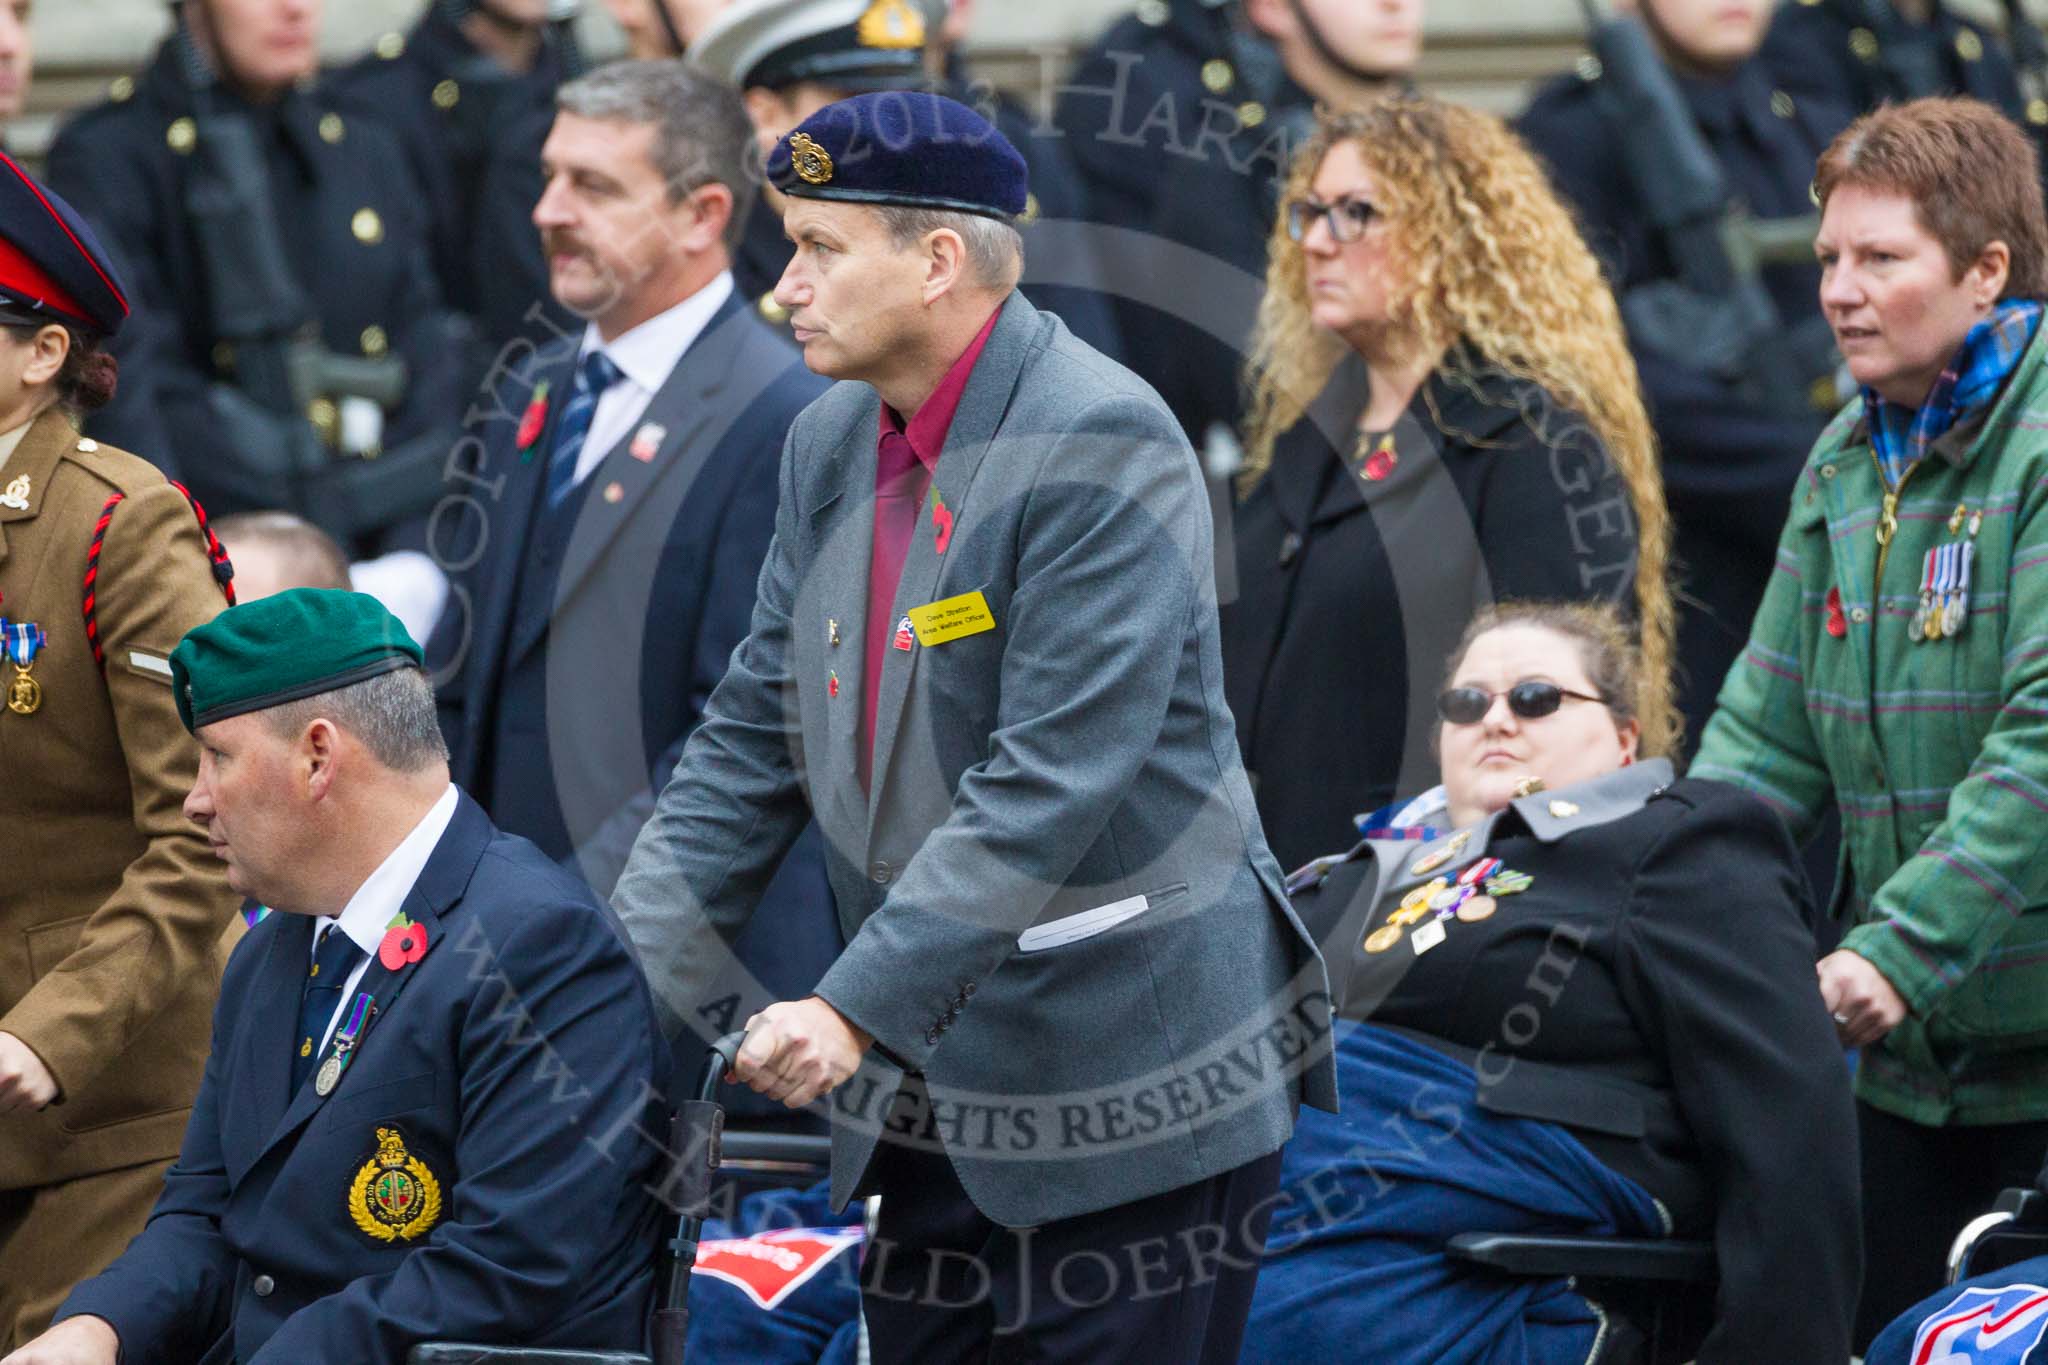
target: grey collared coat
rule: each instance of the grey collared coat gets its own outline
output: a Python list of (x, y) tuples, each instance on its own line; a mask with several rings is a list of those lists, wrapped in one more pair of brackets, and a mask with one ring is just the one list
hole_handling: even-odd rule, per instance
[[(1334, 1107), (1324, 964), (1287, 903), (1256, 815), (1222, 691), (1209, 513), (1197, 463), (1170, 413), (1143, 383), (1013, 293), (969, 380), (922, 511), (892, 613), (979, 593), (993, 627), (886, 651), (868, 792), (857, 767), (879, 398), (867, 385), (839, 384), (797, 418), (785, 448), (776, 528), (751, 626), (636, 846), (613, 899), (675, 1028), (714, 1008), (706, 987), (789, 843), (815, 811), (848, 945), (817, 992), (877, 1039), (858, 1073), (832, 1096), (835, 1202), (860, 1192), (881, 1127), (917, 1128), (943, 1142), (969, 1198), (993, 1221), (1019, 1227), (1092, 1212), (1204, 1179), (1278, 1149), (1301, 1101)], [(1025, 951), (1026, 930), (1142, 897), (1144, 910), (1086, 937)], [(914, 1116), (891, 1104), (906, 1069), (926, 1075), (933, 1106)]]

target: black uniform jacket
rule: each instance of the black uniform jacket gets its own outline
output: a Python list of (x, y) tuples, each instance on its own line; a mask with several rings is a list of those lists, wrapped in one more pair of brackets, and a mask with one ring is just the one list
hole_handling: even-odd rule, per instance
[[(1660, 353), (1630, 339), (1662, 450), (1665, 487), (1674, 522), (1678, 577), (1685, 595), (1680, 624), (1681, 697), (1691, 735), (1700, 733), (1725, 673), (1744, 643), (1769, 573), (1793, 482), (1830, 412), (1784, 418), (1758, 412), (1728, 384), (1684, 356)], [(1603, 109), (1595, 83), (1570, 75), (1543, 88), (1517, 127), (1549, 167), (1558, 190), (1575, 208), (1588, 243), (1602, 258), (1619, 292), (1679, 276), (1680, 266), (1646, 214), (1641, 191), (1623, 170), (1622, 136)], [(1822, 97), (1792, 97), (1775, 88), (1760, 63), (1752, 61), (1723, 82), (1680, 80), (1679, 85), (1734, 194), (1759, 218), (1790, 218), (1813, 213), (1809, 192), (1818, 156), (1849, 119), (1848, 109)], [(1809, 263), (1765, 267), (1762, 276), (1780, 319), (1789, 325), (1818, 316), (1819, 267)]]
[(539, 235), (530, 218), (540, 193), (539, 153), (553, 119), (552, 98), (564, 75), (563, 55), (550, 30), (531, 70), (514, 74), (477, 49), (440, 4), (431, 4), (409, 35), (386, 34), (371, 53), (335, 75), (332, 85), (342, 106), (385, 124), (403, 145), (410, 168), (425, 194), (434, 269), (447, 304), (473, 317), (483, 338), (494, 346), (522, 333), (528, 309), (551, 304)]
[[(1767, 808), (1731, 786), (1672, 779), (1669, 763), (1653, 759), (1571, 787), (1520, 799), (1474, 828), (1458, 853), (1433, 871), (1414, 868), (1456, 835), (1429, 844), (1371, 841), (1295, 904), (1324, 949), (1343, 1013), (1437, 1038), (1476, 1067), (1482, 1108), (1563, 1124), (1604, 1163), (1642, 1185), (1670, 1213), (1677, 1235), (1712, 1237), (1720, 1264), (1717, 1321), (1697, 1359), (1704, 1365), (1844, 1361), (1860, 1274), (1857, 1137), (1848, 1070), (1816, 986), (1807, 887), (1788, 836)], [(1489, 857), (1533, 879), (1525, 892), (1497, 897), (1497, 913), (1477, 923), (1445, 918), (1441, 943), (1417, 955), (1412, 929), (1380, 953), (1362, 947), (1412, 887)]]
[(1399, 461), (1382, 481), (1353, 466), (1351, 434), (1365, 399), (1363, 366), (1347, 358), (1308, 417), (1280, 439), (1268, 474), (1234, 510), (1238, 597), (1221, 611), (1226, 690), (1268, 838), (1282, 866), (1292, 867), (1354, 840), (1351, 817), (1435, 784), (1433, 696), (1445, 660), (1476, 608), (1500, 598), (1633, 599), (1637, 531), (1626, 490), (1586, 425), (1534, 386), (1473, 362), (1463, 350), (1456, 361), (1470, 376), (1442, 369), (1420, 390), (1394, 434)]
[(1814, 96), (1861, 114), (1886, 101), (1901, 102), (1918, 94), (1949, 93), (1969, 96), (1995, 106), (2041, 138), (2048, 119), (2034, 117), (2024, 100), (2009, 50), (1987, 28), (1954, 15), (1938, 0), (1927, 24), (1913, 26), (1898, 14), (1893, 0), (1881, 0), (1879, 29), (1869, 28), (1862, 0), (1793, 0), (1777, 10), (1760, 56), (1774, 83), (1796, 97)]
[[(215, 296), (238, 285), (247, 263), (210, 261), (187, 209), (187, 179), (199, 133), (193, 121), (200, 98), (187, 74), (183, 38), (175, 33), (136, 81), (131, 95), (84, 111), (64, 127), (48, 155), (49, 182), (85, 215), (120, 258), (140, 325), (115, 347), (124, 367), (122, 391), (88, 428), (175, 471), (215, 515), (251, 507), (248, 493), (220, 480), (217, 425), (206, 401), (208, 386), (237, 383), (236, 349), (216, 333), (216, 308), (248, 307), (249, 301)], [(257, 109), (217, 85), (207, 95), (221, 110), (249, 115), (262, 145), (272, 206), (293, 283), (304, 294), (326, 347), (341, 357), (402, 356), (409, 376), (405, 398), (385, 419), (384, 450), (445, 425), (451, 433), (465, 403), (469, 353), (466, 329), (451, 329), (429, 261), (429, 221), (399, 142), (380, 124), (336, 110), (321, 89), (294, 90), (272, 105)]]

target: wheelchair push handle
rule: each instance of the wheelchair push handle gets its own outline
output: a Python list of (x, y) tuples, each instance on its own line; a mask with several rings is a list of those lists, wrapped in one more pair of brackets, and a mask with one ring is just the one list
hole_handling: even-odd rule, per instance
[(724, 1035), (710, 1045), (698, 1082), (697, 1100), (710, 1103), (716, 1099), (718, 1089), (725, 1075), (736, 1071), (737, 1057), (746, 1039), (745, 1030), (739, 1030)]

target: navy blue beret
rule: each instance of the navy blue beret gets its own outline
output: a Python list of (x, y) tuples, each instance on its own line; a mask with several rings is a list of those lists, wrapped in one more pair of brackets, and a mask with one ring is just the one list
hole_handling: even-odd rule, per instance
[(86, 223), (64, 200), (32, 179), (12, 158), (0, 151), (0, 321), (66, 322), (107, 337), (118, 331), (130, 312), (126, 294), (109, 258)]
[(1020, 153), (992, 124), (962, 102), (922, 91), (886, 91), (860, 95), (823, 107), (779, 142), (768, 160), (768, 179), (779, 191), (794, 197), (959, 211), (1009, 219), (1025, 212), (1029, 174)]

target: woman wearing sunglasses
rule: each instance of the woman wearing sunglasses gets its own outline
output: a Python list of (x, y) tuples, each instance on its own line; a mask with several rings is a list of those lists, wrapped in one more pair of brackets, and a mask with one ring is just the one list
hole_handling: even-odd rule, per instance
[(1437, 705), (1443, 793), (1419, 838), (1374, 837), (1295, 876), (1296, 908), (1321, 941), (1340, 1008), (1336, 1047), (1343, 1112), (1303, 1114), (1288, 1149), (1248, 1332), (1247, 1363), (1356, 1358), (1457, 1363), (1634, 1361), (1646, 1298), (1592, 1301), (1566, 1280), (1520, 1280), (1466, 1269), (1442, 1254), (1451, 1235), (1484, 1231), (1705, 1239), (1715, 1246), (1720, 1285), (1700, 1303), (1705, 1338), (1679, 1343), (1702, 1365), (1846, 1361), (1859, 1271), (1855, 1138), (1848, 1076), (1815, 989), (1805, 879), (1782, 827), (1759, 803), (1722, 785), (1675, 779), (1668, 760), (1641, 757), (1641, 708), (1660, 690), (1610, 605), (1520, 604), (1481, 610), (1454, 654)]
[[(1531, 155), (1497, 118), (1411, 93), (1325, 118), (1294, 164), (1273, 231), (1267, 287), (1247, 374), (1252, 400), (1234, 529), (1238, 598), (1222, 612), (1225, 682), (1268, 839), (1284, 867), (1350, 841), (1353, 817), (1434, 782), (1428, 695), (1423, 683), (1481, 604), (1508, 597), (1608, 600), (1634, 606), (1656, 678), (1667, 676), (1673, 613), (1666, 582), (1668, 529), (1654, 447), (1616, 308), (1595, 261)], [(1663, 754), (1676, 745), (1674, 707), (1660, 689), (1641, 714), (1644, 751)]]

